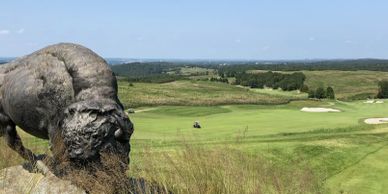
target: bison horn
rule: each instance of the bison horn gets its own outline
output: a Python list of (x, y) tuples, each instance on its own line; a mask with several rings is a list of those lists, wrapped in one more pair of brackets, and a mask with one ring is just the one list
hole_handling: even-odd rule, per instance
[(130, 136), (127, 131), (132, 129), (133, 128), (131, 123), (128, 118), (122, 117), (118, 116), (120, 115), (115, 115), (116, 120), (119, 127), (115, 132), (115, 137), (118, 139), (125, 140), (123, 141), (128, 141)]
[(122, 138), (123, 132), (121, 129), (117, 129), (114, 134), (117, 139), (118, 139)]

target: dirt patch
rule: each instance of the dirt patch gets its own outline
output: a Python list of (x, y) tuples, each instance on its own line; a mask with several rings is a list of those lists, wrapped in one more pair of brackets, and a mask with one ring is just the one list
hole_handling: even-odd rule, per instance
[(388, 123), (388, 118), (367, 118), (369, 119), (365, 119), (364, 122), (367, 124), (381, 124)]
[(341, 112), (340, 110), (331, 108), (327, 108), (315, 107), (304, 107), (300, 110), (303, 112)]

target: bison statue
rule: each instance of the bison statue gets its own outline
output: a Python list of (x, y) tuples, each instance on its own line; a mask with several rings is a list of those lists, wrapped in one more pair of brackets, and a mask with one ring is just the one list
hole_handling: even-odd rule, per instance
[(36, 137), (49, 140), (51, 150), (59, 146), (56, 139), (60, 138), (65, 151), (63, 152), (70, 161), (91, 161), (98, 160), (103, 152), (115, 153), (120, 156), (124, 163), (128, 164), (130, 148), (129, 141), (134, 129), (132, 124), (117, 96), (118, 91), (116, 78), (105, 60), (89, 49), (77, 44), (67, 43), (61, 43), (46, 47), (31, 54), (14, 60), (6, 64), (0, 65), (0, 136), (4, 136), (8, 145), (25, 159), (31, 161), (37, 161), (37, 156), (28, 149), (23, 146), (21, 139), (16, 130), (16, 126), (28, 133)]

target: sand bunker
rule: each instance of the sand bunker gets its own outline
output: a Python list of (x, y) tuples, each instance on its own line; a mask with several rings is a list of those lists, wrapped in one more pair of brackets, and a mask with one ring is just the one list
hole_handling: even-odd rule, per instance
[(362, 103), (368, 104), (372, 104), (374, 103), (377, 104), (381, 104), (385, 102), (381, 100), (375, 100), (377, 101), (373, 100), (368, 100)]
[(366, 119), (363, 121), (367, 124), (379, 124), (388, 123), (388, 118), (367, 118), (369, 119)]
[(145, 112), (150, 111), (157, 109), (158, 108), (147, 108), (143, 109), (135, 110), (135, 113)]
[(306, 112), (341, 112), (340, 110), (329, 108), (325, 108), (315, 107), (313, 108), (305, 107), (301, 109), (301, 111)]

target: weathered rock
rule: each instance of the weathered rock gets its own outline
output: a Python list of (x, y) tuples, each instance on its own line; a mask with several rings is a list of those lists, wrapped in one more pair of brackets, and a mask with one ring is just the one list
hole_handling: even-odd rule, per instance
[(82, 194), (87, 193), (79, 188), (73, 185), (68, 181), (62, 180), (50, 173), (46, 175), (39, 173), (35, 173), (31, 172), (25, 168), (23, 166), (19, 165), (0, 170), (0, 193), (12, 194), (29, 193), (35, 194), (36, 193), (43, 194), (48, 193), (77, 194)]

